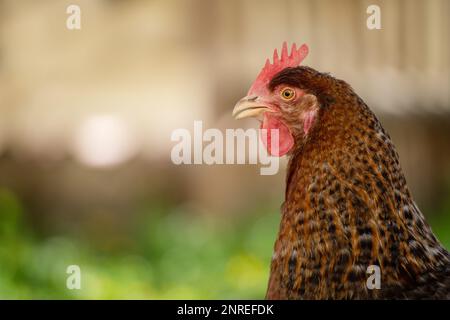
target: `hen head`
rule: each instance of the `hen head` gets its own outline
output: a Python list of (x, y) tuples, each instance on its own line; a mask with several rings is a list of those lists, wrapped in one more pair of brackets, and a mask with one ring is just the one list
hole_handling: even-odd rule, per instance
[[(252, 117), (260, 118), (261, 124), (261, 129), (267, 129), (267, 135), (262, 134), (262, 139), (271, 155), (282, 156), (289, 153), (306, 139), (318, 120), (319, 116), (319, 110), (330, 102), (330, 97), (325, 93), (329, 85), (326, 74), (322, 74), (308, 67), (299, 67), (300, 62), (308, 55), (308, 47), (304, 44), (298, 48), (293, 43), (290, 55), (288, 52), (287, 45), (284, 41), (280, 59), (276, 48), (273, 57), (273, 64), (267, 59), (266, 63), (245, 97), (238, 101), (233, 110), (233, 116), (237, 119)], [(278, 145), (271, 140), (276, 129), (278, 137)]]

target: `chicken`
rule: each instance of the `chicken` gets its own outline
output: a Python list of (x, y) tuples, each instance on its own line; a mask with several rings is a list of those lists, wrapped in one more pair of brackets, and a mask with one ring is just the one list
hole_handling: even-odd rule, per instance
[[(274, 148), (272, 133), (261, 137), (269, 152), (275, 156), (289, 155), (286, 181), (285, 200), (281, 208), (281, 221), (274, 249), (266, 298), (271, 299), (450, 299), (450, 255), (433, 234), (423, 215), (415, 203), (407, 186), (394, 145), (375, 115), (346, 82), (299, 64), (307, 56), (308, 48), (305, 44), (297, 49), (294, 43), (290, 55), (284, 42), (280, 59), (275, 49), (273, 63), (268, 60), (246, 96), (237, 103), (233, 111), (234, 118), (261, 117), (261, 129), (277, 130), (279, 139)], [(369, 266), (380, 267), (380, 289), (368, 287)]]

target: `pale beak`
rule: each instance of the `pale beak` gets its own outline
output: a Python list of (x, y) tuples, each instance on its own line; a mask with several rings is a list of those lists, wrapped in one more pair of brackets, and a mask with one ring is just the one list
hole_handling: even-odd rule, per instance
[(258, 96), (246, 96), (237, 102), (233, 110), (232, 116), (236, 119), (241, 119), (249, 117), (256, 117), (261, 114), (265, 112), (275, 112), (267, 106), (260, 100)]

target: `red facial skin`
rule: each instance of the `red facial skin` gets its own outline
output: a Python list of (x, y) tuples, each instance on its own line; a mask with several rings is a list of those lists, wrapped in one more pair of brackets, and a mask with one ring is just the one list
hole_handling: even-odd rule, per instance
[[(283, 71), (289, 68), (294, 68), (298, 66), (308, 54), (309, 48), (305, 43), (298, 48), (296, 44), (292, 44), (290, 54), (286, 42), (284, 42), (282, 48), (280, 56), (275, 48), (274, 52), (272, 64), (268, 58), (265, 64), (250, 88), (247, 95), (237, 103), (233, 111), (233, 115), (238, 119), (263, 115), (261, 129), (267, 129), (267, 132), (262, 132), (261, 137), (269, 153), (276, 156), (282, 156), (289, 153), (296, 143), (303, 140), (303, 137), (308, 134), (314, 124), (316, 117), (316, 108), (308, 108), (311, 101), (316, 102), (318, 100), (309, 98), (305, 100), (305, 92), (298, 88), (284, 85), (280, 85), (274, 88), (270, 88), (270, 82), (279, 74)], [(293, 96), (283, 96), (283, 91), (287, 89), (292, 90)], [(278, 130), (279, 135), (278, 144), (274, 140), (278, 140), (271, 135)]]
[[(295, 87), (283, 85), (279, 85), (264, 96), (258, 96), (259, 103), (271, 109), (263, 113), (263, 119), (261, 125), (261, 129), (268, 129), (267, 137), (262, 133), (262, 139), (270, 154), (276, 156), (282, 156), (289, 153), (296, 142), (301, 141), (307, 136), (315, 122), (317, 114), (317, 99), (312, 95), (307, 94), (302, 90)], [(278, 149), (276, 145), (272, 146), (272, 129), (278, 130), (279, 140)], [(293, 91), (293, 96), (288, 98), (283, 97), (283, 92), (287, 90)]]

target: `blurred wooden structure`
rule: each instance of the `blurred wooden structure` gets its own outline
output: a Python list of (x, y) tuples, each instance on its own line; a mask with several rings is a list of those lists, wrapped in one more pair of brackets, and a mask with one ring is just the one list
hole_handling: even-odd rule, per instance
[[(224, 212), (251, 204), (242, 194), (253, 187), (255, 199), (282, 199), (283, 174), (273, 177), (258, 177), (258, 170), (248, 166), (233, 167), (227, 166), (180, 168), (170, 164), (170, 131), (180, 127), (191, 128), (194, 120), (204, 120), (207, 126), (221, 128), (243, 126), (230, 118), (232, 106), (246, 91), (267, 57), (285, 40), (308, 43), (311, 53), (304, 63), (348, 81), (382, 119), (397, 146), (411, 187), (420, 204), (436, 205), (449, 194), (443, 194), (450, 179), (450, 65), (449, 22), (450, 2), (446, 0), (379, 0), (375, 1), (339, 0), (273, 0), (107, 1), (77, 0), (82, 10), (82, 30), (72, 31), (65, 29), (66, 9), (71, 1), (24, 1), (0, 0), (0, 185), (6, 185), (21, 194), (29, 207), (43, 214), (68, 212), (72, 214), (109, 206), (112, 211), (125, 212), (140, 199), (166, 193), (177, 202), (194, 202), (212, 211)], [(129, 124), (139, 147), (133, 160), (107, 172), (84, 167), (75, 160), (73, 140), (79, 125), (91, 114), (116, 114)], [(381, 7), (382, 30), (368, 30), (366, 7), (375, 3)]]

